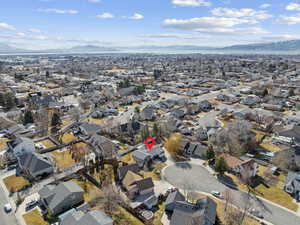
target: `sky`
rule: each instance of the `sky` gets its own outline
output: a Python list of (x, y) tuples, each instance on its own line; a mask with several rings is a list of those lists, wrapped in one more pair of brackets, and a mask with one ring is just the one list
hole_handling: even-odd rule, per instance
[(79, 45), (120, 46), (158, 45), (164, 46), (171, 45), (187, 45), (210, 46), (218, 47), (239, 44), (246, 44), (289, 40), (300, 39), (300, 0), (1, 0), (0, 15), (0, 42), (27, 49), (66, 48)]

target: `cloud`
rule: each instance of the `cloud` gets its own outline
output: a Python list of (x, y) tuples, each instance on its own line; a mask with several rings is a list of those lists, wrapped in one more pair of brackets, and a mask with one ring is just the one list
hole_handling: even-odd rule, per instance
[(152, 39), (172, 39), (170, 38), (177, 39), (198, 39), (201, 37), (198, 37), (186, 34), (182, 34), (166, 33), (163, 33), (159, 34), (145, 34), (140, 36), (140, 37)]
[(107, 13), (103, 13), (96, 16), (97, 18), (104, 19), (111, 19), (115, 17), (113, 14), (106, 12)]
[(0, 23), (0, 29), (11, 30), (15, 30), (17, 29), (13, 26), (6, 23)]
[(100, 0), (87, 0), (88, 2), (93, 3), (100, 3), (102, 1)]
[(300, 24), (300, 14), (296, 14), (298, 15), (288, 16), (280, 15), (278, 19), (276, 21), (277, 24), (287, 24), (289, 25)]
[(64, 14), (78, 14), (79, 12), (78, 10), (74, 10), (72, 9), (68, 10), (58, 9), (53, 8), (50, 8), (46, 9), (40, 9), (37, 11), (49, 13)]
[(286, 10), (291, 11), (300, 11), (300, 4), (294, 3), (290, 3), (286, 6)]
[(32, 28), (28, 30), (31, 32), (34, 33), (41, 33), (41, 30)]
[(163, 26), (169, 28), (173, 28), (187, 30), (192, 30), (196, 31), (199, 29), (206, 29), (223, 28), (227, 28), (242, 24), (254, 24), (258, 22), (252, 20), (241, 18), (236, 18), (216, 17), (201, 17), (199, 18), (195, 18), (183, 20), (177, 19), (167, 19), (163, 22)]
[(212, 34), (231, 35), (246, 35), (246, 34), (250, 35), (254, 35), (269, 34), (269, 32), (259, 27), (249, 27), (247, 28), (203, 28), (197, 29), (198, 32)]
[(140, 14), (136, 13), (134, 13), (130, 18), (129, 16), (130, 19), (139, 20), (144, 18), (144, 16)]
[(272, 4), (268, 4), (267, 3), (260, 5), (261, 10), (262, 9), (266, 9), (272, 6), (270, 5)]
[(172, 4), (179, 6), (185, 6), (194, 7), (198, 7), (203, 6), (208, 7), (212, 5), (211, 2), (203, 0), (172, 0)]
[(263, 20), (272, 17), (272, 15), (267, 13), (266, 11), (262, 10), (257, 11), (253, 9), (249, 8), (238, 9), (232, 8), (216, 8), (212, 10), (211, 11), (212, 15), (217, 16), (231, 17), (238, 18), (242, 18), (242, 17), (246, 18), (250, 18), (258, 20)]
[(262, 39), (267, 40), (276, 41), (280, 41), (295, 40), (299, 40), (300, 38), (300, 34), (280, 34), (282, 35), (277, 35), (262, 37)]

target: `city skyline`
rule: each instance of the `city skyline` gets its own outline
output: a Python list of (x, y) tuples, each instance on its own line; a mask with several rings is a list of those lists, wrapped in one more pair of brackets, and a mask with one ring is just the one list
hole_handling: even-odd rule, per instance
[(30, 49), (43, 49), (69, 47), (89, 44), (103, 46), (172, 45), (192, 45), (221, 47), (236, 44), (246, 44), (286, 40), (300, 39), (300, 34), (294, 31), (299, 30), (300, 18), (300, 2), (291, 0), (280, 1), (276, 0), (257, 0), (249, 2), (243, 2), (235, 0), (154, 0), (150, 1), (140, 0), (73, 0), (30, 0), (24, 1), (16, 0), (2, 2), (0, 21), (0, 43), (6, 43), (18, 47)]

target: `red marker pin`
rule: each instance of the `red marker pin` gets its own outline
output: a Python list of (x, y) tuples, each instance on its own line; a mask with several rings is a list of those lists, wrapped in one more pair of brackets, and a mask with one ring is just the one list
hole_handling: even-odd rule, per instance
[(151, 137), (148, 137), (145, 142), (145, 143), (149, 150), (153, 149), (152, 148), (155, 144), (155, 139)]

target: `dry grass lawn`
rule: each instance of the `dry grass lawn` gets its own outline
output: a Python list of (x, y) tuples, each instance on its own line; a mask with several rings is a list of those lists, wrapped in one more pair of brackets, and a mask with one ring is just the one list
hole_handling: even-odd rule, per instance
[(20, 190), (25, 186), (29, 184), (29, 181), (22, 177), (17, 177), (16, 175), (12, 175), (12, 176), (7, 177), (3, 179), (3, 181), (6, 186), (9, 192), (10, 191), (13, 189), (15, 192)]
[(27, 225), (49, 225), (49, 223), (44, 220), (40, 213), (37, 209), (36, 209), (32, 211), (23, 215), (23, 217)]
[(44, 140), (40, 142), (37, 143), (44, 145), (46, 149), (47, 148), (50, 148), (55, 146), (55, 145), (51, 140), (47, 139)]
[[(298, 205), (293, 202), (293, 198), (283, 190), (283, 188), (285, 180), (286, 175), (282, 174), (281, 174), (277, 177), (278, 181), (276, 185), (277, 186), (271, 186), (267, 187), (263, 184), (260, 184), (253, 189), (256, 195), (264, 198), (282, 206), (294, 211), (297, 211)], [(231, 177), (236, 185), (241, 189), (245, 191), (248, 191), (247, 186), (241, 183), (241, 182), (235, 175), (226, 174)], [(264, 171), (268, 168), (266, 167), (260, 166), (257, 175), (261, 177), (264, 177)]]
[(166, 166), (168, 165), (165, 163), (160, 163), (158, 164), (157, 164), (155, 168), (151, 171), (143, 171), (141, 172), (145, 178), (151, 177), (153, 180), (157, 180), (157, 181), (161, 180), (160, 174), (162, 169)]
[(73, 141), (77, 139), (73, 134), (66, 132), (68, 133), (64, 133), (61, 140), (62, 140), (63, 143), (67, 143)]
[(5, 150), (7, 146), (6, 143), (10, 140), (6, 138), (0, 138), (0, 151), (4, 150), (4, 148)]
[(280, 151), (281, 149), (279, 146), (275, 145), (270, 142), (265, 142), (259, 145), (261, 146), (261, 147), (269, 151), (274, 152)]
[(66, 150), (61, 152), (57, 151), (52, 152), (52, 156), (55, 162), (56, 162), (56, 166), (61, 169), (62, 169), (68, 166), (75, 164), (75, 160), (73, 159), (72, 159), (70, 151)]
[(134, 159), (132, 158), (132, 154), (134, 153), (131, 152), (123, 156), (122, 157), (122, 161), (126, 163), (130, 164), (134, 163)]
[(74, 179), (70, 181), (72, 181), (76, 183), (85, 191), (84, 196), (84, 200), (86, 203), (90, 202), (95, 199), (102, 196), (103, 195), (100, 189), (99, 189), (93, 184), (88, 181), (81, 181)]
[(89, 119), (88, 117), (88, 122), (93, 123), (100, 125), (104, 122), (103, 121), (102, 119), (97, 119), (90, 117)]

